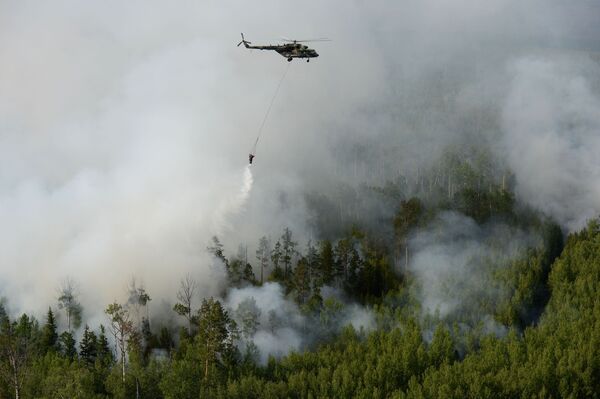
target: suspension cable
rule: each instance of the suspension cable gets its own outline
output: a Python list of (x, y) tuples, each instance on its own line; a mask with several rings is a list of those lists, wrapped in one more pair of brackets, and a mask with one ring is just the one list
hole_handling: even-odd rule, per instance
[(272, 107), (277, 96), (281, 86), (286, 76), (292, 62), (288, 62), (287, 66), (280, 80), (279, 81), (273, 96), (271, 99), (269, 106), (263, 119), (258, 131), (256, 139), (251, 151), (251, 154), (255, 155), (258, 142), (261, 136), (262, 132), (267, 120), (270, 113)]

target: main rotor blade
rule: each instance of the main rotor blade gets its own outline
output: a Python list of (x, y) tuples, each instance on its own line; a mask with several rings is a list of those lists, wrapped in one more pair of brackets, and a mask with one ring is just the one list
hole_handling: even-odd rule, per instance
[(305, 42), (309, 42), (328, 41), (332, 41), (331, 39), (325, 38), (304, 39), (302, 40), (294, 40), (282, 37), (283, 42), (284, 41), (296, 43)]

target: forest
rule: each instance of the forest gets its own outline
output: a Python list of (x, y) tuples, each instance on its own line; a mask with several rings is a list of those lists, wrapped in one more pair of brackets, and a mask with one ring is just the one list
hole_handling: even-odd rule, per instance
[[(148, 310), (153, 294), (132, 280), (125, 301), (104, 304), (104, 324), (90, 326), (73, 281), (65, 282), (44, 318), (10, 314), (10, 298), (3, 298), (0, 308), (0, 398), (431, 398), (598, 397), (600, 385), (600, 222), (592, 219), (583, 230), (566, 235), (560, 226), (544, 215), (515, 201), (512, 176), (484, 152), (471, 149), (461, 152), (449, 151), (436, 167), (380, 184), (341, 188), (355, 192), (343, 202), (334, 196), (307, 194), (306, 202), (312, 205), (314, 229), (320, 232), (318, 240), (299, 243), (287, 227), (278, 238), (259, 237), (252, 252), (242, 245), (234, 255), (215, 236), (206, 249), (227, 275), (227, 287), (220, 297), (200, 297), (197, 281), (191, 275), (183, 276), (170, 311), (178, 323), (168, 324)], [(260, 337), (276, 337), (290, 331), (303, 338), (297, 346), (275, 353), (264, 353)], [(289, 310), (263, 312), (252, 294), (262, 290), (277, 292)], [(381, 211), (374, 213), (356, 201), (366, 196), (377, 199)], [(231, 302), (232, 295), (250, 291), (242, 300)], [(355, 322), (357, 312), (366, 320)], [(440, 267), (429, 270), (428, 265), (439, 263)]]

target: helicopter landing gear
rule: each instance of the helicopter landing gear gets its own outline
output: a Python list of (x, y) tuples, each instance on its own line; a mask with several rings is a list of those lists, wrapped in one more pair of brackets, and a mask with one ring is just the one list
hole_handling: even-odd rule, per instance
[(289, 62), (291, 62), (293, 58), (292, 57), (288, 57), (287, 60)]

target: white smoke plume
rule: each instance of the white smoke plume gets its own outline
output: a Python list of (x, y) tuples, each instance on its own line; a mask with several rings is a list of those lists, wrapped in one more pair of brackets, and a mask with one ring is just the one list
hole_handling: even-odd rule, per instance
[(260, 287), (234, 288), (228, 291), (225, 300), (225, 305), (236, 320), (239, 328), (244, 325), (240, 313), (241, 308), (255, 308), (254, 314), (258, 314), (256, 330), (249, 339), (257, 346), (260, 361), (265, 364), (269, 356), (279, 357), (293, 350), (298, 351), (304, 349), (324, 337), (329, 337), (345, 326), (351, 325), (358, 331), (371, 331), (375, 326), (374, 316), (369, 309), (353, 303), (346, 303), (340, 291), (329, 287), (323, 287), (321, 294), (326, 304), (331, 303), (330, 307), (319, 315), (315, 313), (304, 313), (293, 300), (285, 297), (283, 287), (277, 283), (269, 282)]
[(483, 303), (495, 303), (506, 294), (500, 284), (494, 284), (494, 271), (507, 266), (507, 262), (522, 254), (525, 249), (539, 245), (539, 239), (518, 229), (496, 223), (479, 227), (472, 218), (453, 212), (444, 212), (426, 229), (416, 232), (409, 242), (409, 247), (412, 252), (410, 256), (409, 269), (415, 276), (418, 284), (417, 296), (421, 305), (422, 316), (435, 316), (443, 319), (464, 321), (491, 320), (491, 315), (483, 313), (487, 310), (479, 307)]
[(301, 313), (297, 305), (292, 301), (286, 299), (282, 287), (276, 283), (267, 283), (260, 287), (248, 287), (240, 289), (231, 289), (228, 293), (225, 304), (234, 315), (241, 303), (252, 298), (255, 302), (260, 314), (258, 321), (258, 329), (251, 339), (258, 348), (261, 360), (264, 364), (269, 355), (280, 356), (285, 354), (292, 350), (299, 350), (305, 341), (301, 330), (307, 320)]
[(583, 54), (555, 55), (547, 54), (518, 59), (511, 66), (512, 81), (503, 111), (504, 139), (508, 162), (516, 177), (518, 197), (553, 217), (562, 225), (573, 231), (583, 227), (588, 219), (600, 216), (600, 65)]
[(235, 215), (241, 211), (249, 198), (253, 183), (253, 175), (249, 164), (244, 168), (242, 184), (238, 195), (224, 200), (218, 207), (214, 216), (214, 228), (215, 234), (219, 236), (233, 229), (231, 222), (231, 220)]

